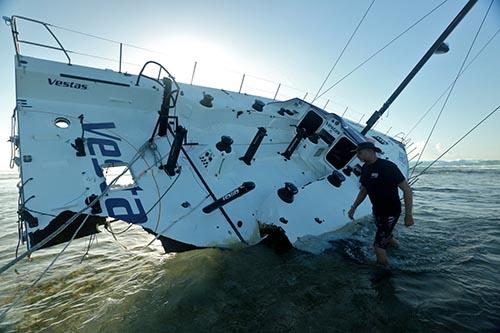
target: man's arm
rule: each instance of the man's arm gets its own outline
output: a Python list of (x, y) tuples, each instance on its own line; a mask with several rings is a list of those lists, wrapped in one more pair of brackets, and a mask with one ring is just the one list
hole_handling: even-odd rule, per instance
[(360, 190), (353, 204), (348, 212), (348, 217), (351, 219), (355, 218), (354, 217), (354, 213), (357, 207), (363, 202), (367, 195), (367, 192), (365, 187), (361, 185)]
[(398, 186), (403, 192), (404, 196), (405, 214), (405, 218), (404, 222), (406, 226), (410, 226), (414, 224), (412, 212), (413, 206), (413, 199), (412, 190), (407, 181), (405, 180), (398, 184)]

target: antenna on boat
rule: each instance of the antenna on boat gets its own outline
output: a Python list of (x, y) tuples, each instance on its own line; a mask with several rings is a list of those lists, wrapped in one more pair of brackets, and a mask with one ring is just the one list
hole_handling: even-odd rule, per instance
[(475, 4), (476, 4), (477, 0), (469, 0), (467, 4), (462, 9), (429, 49), (397, 88), (379, 110), (375, 111), (368, 120), (365, 127), (360, 133), (364, 135), (370, 130), (389, 107), (414, 77), (430, 58), (435, 53), (439, 54), (446, 53), (449, 49), (448, 45), (443, 42), (456, 27)]

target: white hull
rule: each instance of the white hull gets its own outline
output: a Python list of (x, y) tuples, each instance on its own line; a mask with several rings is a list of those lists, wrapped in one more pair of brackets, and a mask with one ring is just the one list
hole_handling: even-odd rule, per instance
[[(153, 132), (163, 98), (163, 88), (155, 81), (143, 77), (136, 87), (137, 76), (26, 57), (17, 56), (16, 69), (19, 163), (22, 179), (21, 204), (38, 223), (24, 221), (24, 237), (30, 248), (68, 218), (54, 222), (54, 217), (65, 211), (77, 212), (86, 207), (85, 198), (101, 195), (106, 186), (102, 171), (113, 164), (129, 166), (135, 183), (129, 187), (112, 189), (99, 199), (101, 212), (93, 211), (93, 216), (114, 217), (127, 222), (138, 224), (160, 237), (196, 247), (234, 247), (251, 245), (260, 241), (262, 224), (280, 226), (292, 244), (299, 245), (301, 237), (322, 235), (339, 229), (351, 222), (346, 214), (359, 189), (359, 177), (353, 172), (342, 172), (347, 166), (354, 167), (361, 162), (343, 151), (336, 155), (331, 149), (343, 149), (376, 136), (377, 144), (383, 151), (381, 157), (394, 161), (406, 177), (408, 173), (407, 155), (402, 144), (374, 130), (369, 131), (366, 138), (359, 134), (361, 127), (333, 114), (329, 114), (299, 99), (281, 102), (222, 90), (179, 83), (181, 92), (175, 109), (170, 110), (170, 115), (178, 116), (178, 124), (187, 129), (187, 139), (177, 161), (177, 174), (170, 176), (157, 166), (166, 163), (174, 137), (171, 133), (154, 139), (154, 147), (145, 145)], [(306, 116), (321, 119), (320, 127), (314, 129), (317, 139), (304, 138), (288, 160), (283, 155), (297, 132), (296, 128)], [(204, 207), (234, 190), (245, 182), (254, 182), (254, 189), (210, 213), (202, 212)], [(241, 161), (260, 126), (267, 132), (249, 165)], [(276, 193), (287, 181), (299, 188), (291, 203), (286, 203)], [(85, 156), (77, 156), (72, 144), (83, 135), (79, 115), (83, 115)], [(223, 135), (232, 138), (231, 152), (220, 151), (216, 146)], [(339, 187), (333, 186), (326, 178), (336, 170), (346, 178)], [(358, 216), (366, 216), (372, 211), (367, 199), (358, 209)], [(213, 96), (213, 107), (207, 107), (200, 104), (204, 94)], [(262, 112), (251, 108), (257, 98), (265, 103)], [(56, 120), (69, 122), (67, 129), (55, 126)], [(102, 223), (102, 219), (89, 219), (89, 225)], [(142, 154), (134, 163), (130, 164), (139, 150)], [(158, 203), (160, 196), (171, 186), (169, 190)], [(87, 234), (95, 232), (95, 227), (87, 230)], [(170, 127), (175, 128), (172, 117)], [(332, 163), (337, 157), (338, 165)]]

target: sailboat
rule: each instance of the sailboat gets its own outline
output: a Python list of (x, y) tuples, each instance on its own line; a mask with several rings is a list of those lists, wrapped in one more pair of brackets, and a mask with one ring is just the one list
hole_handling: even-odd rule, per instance
[[(383, 106), (363, 126), (299, 98), (282, 101), (225, 90), (177, 82), (163, 65), (149, 60), (137, 75), (72, 64), (69, 54), (46, 23), (17, 15), (6, 19), (11, 27), (16, 48), (15, 65), (16, 84), (15, 133), (10, 137), (16, 152), (13, 160), (19, 168), (19, 235), (29, 252), (98, 233), (118, 220), (139, 226), (160, 240), (166, 252), (177, 252), (209, 247), (228, 248), (248, 247), (261, 242), (277, 242), (281, 248), (300, 247), (303, 239), (318, 237), (340, 230), (350, 222), (347, 212), (358, 191), (362, 163), (356, 156), (356, 148), (361, 142), (372, 141), (381, 151), (378, 157), (392, 161), (405, 176), (409, 176), (408, 157), (404, 141), (373, 129), (374, 124), (422, 67), (432, 54), (442, 49), (446, 38), (477, 1), (470, 1), (450, 24)], [(50, 31), (58, 46), (45, 46), (63, 52), (69, 61), (59, 62), (23, 55), (17, 25), (21, 19), (41, 24)], [(361, 217), (371, 215), (371, 205), (366, 201), (356, 210)], [(157, 77), (147, 76), (144, 71), (153, 68), (158, 71)]]

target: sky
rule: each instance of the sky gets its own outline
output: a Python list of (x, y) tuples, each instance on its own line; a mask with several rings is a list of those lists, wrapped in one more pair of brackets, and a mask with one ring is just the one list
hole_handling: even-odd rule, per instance
[[(245, 74), (242, 92), (273, 97), (280, 86), (277, 97), (282, 100), (297, 97), (311, 101), (372, 0), (255, 0), (251, 1), (233, 0), (138, 1), (99, 0), (0, 0), (0, 16), (20, 15), (53, 24), (53, 30), (66, 48), (86, 55), (71, 54), (72, 62), (81, 65), (118, 70), (119, 44), (111, 41), (124, 42), (122, 70), (136, 75), (145, 61), (152, 60), (160, 62), (181, 82), (190, 82), (195, 61), (197, 65), (193, 83), (237, 91)], [(315, 105), (343, 115), (347, 107), (346, 117), (364, 123), (375, 110), (379, 109), (430, 46), (465, 4), (466, 0), (449, 0), (407, 33), (316, 101)], [(375, 128), (393, 135), (406, 134), (452, 82), (457, 74), (491, 0), (480, 0), (447, 40), (451, 51), (442, 55), (434, 55), (393, 104)], [(500, 32), (458, 80), (426, 149), (421, 157), (425, 160), (434, 159), (500, 103)], [(401, 32), (443, 1), (441, 0), (376, 0), (325, 85), (326, 89)], [(9, 155), (10, 118), (15, 105), (14, 50), (10, 27), (0, 23), (0, 130), (3, 135), (0, 141), (0, 170), (8, 169)], [(500, 111), (449, 152), (443, 159), (500, 159)], [(500, 27), (500, 0), (495, 0), (473, 47), (469, 62)], [(444, 98), (408, 136), (416, 149), (410, 157), (422, 148), (443, 104)], [(18, 25), (22, 38), (54, 45), (42, 27), (27, 23)], [(65, 62), (64, 56), (59, 52), (22, 45), (21, 54)], [(112, 41), (93, 38), (76, 32), (99, 36)]]

